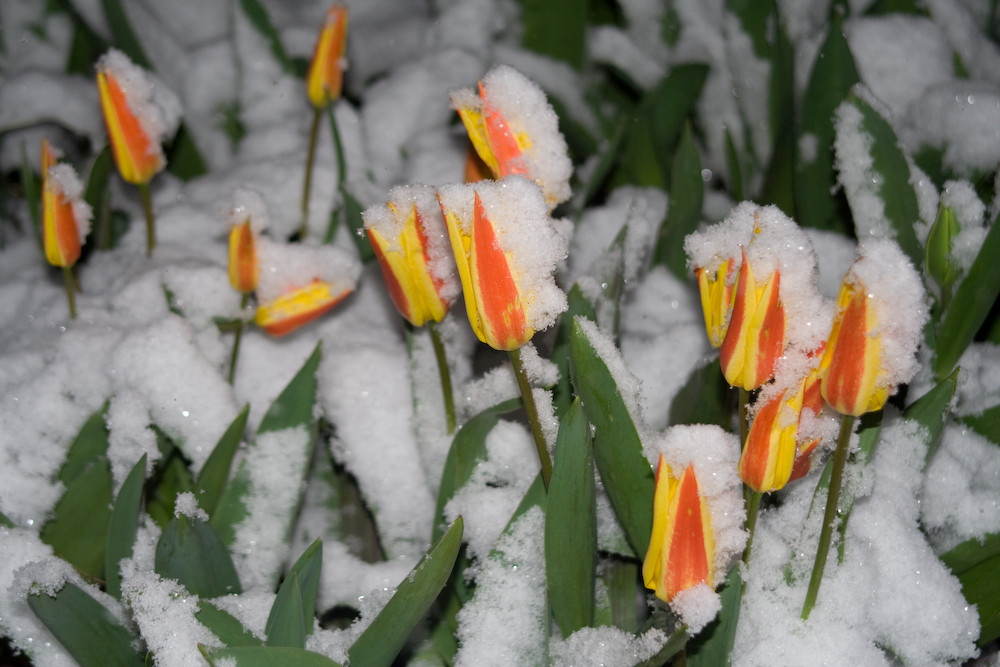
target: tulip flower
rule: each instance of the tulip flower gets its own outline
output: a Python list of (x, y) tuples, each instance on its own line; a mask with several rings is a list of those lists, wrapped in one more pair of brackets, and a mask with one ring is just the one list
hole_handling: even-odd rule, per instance
[[(323, 112), (333, 102), (341, 97), (343, 72), (346, 67), (346, 39), (348, 20), (348, 7), (341, 3), (334, 3), (329, 9), (319, 33), (306, 79), (308, 97), (314, 109), (308, 144), (301, 205), (302, 220), (298, 234), (300, 239), (305, 237), (308, 230), (308, 214), (312, 175), (319, 125)], [(338, 170), (337, 190), (343, 195), (346, 170), (342, 146), (335, 118), (331, 112), (331, 125)]]
[(658, 598), (670, 603), (678, 593), (702, 583), (714, 588), (715, 540), (707, 502), (701, 494), (694, 466), (690, 464), (677, 478), (661, 453), (656, 472), (653, 524), (648, 550), (643, 561), (642, 571), (645, 587), (654, 590)]
[(414, 326), (418, 327), (429, 321), (440, 322), (457, 296), (460, 286), (451, 252), (447, 228), (433, 189), (423, 186), (409, 186), (392, 189), (388, 205), (369, 208), (363, 214), (364, 223), (391, 299), (401, 314)]
[(706, 328), (710, 344), (716, 348), (720, 347), (725, 339), (733, 306), (735, 280), (732, 276), (737, 269), (735, 259), (729, 259), (721, 262), (713, 273), (703, 267), (696, 267), (695, 274), (697, 279)]
[(258, 306), (255, 321), (263, 330), (274, 336), (283, 336), (328, 312), (350, 293), (351, 289), (337, 289), (330, 283), (317, 279), (310, 284), (296, 288), (271, 301)]
[(732, 312), (726, 335), (720, 351), (720, 358), (723, 372), (730, 385), (739, 387), (748, 391), (761, 386), (773, 376), (775, 362), (781, 355), (785, 339), (785, 313), (780, 297), (780, 272), (776, 268), (764, 282), (758, 282), (755, 278), (751, 265), (744, 250), (735, 292)]
[(120, 51), (112, 49), (97, 61), (97, 82), (102, 110), (115, 162), (123, 180), (139, 186), (147, 222), (147, 255), (151, 255), (155, 244), (155, 229), (148, 186), (149, 181), (166, 165), (161, 143), (173, 131), (179, 114), (173, 107), (177, 106), (176, 99), (162, 90), (154, 100), (154, 86), (145, 71), (136, 66)]
[(68, 302), (71, 319), (76, 318), (75, 297), (76, 283), (71, 270), (81, 254), (82, 245), (89, 231), (92, 214), (91, 208), (82, 198), (83, 187), (73, 168), (66, 164), (57, 164), (56, 155), (47, 140), (43, 140), (41, 161), (42, 181), (42, 232), (44, 252), (49, 263), (63, 269)]
[(259, 277), (259, 267), (256, 250), (256, 243), (250, 220), (248, 217), (243, 223), (231, 226), (229, 241), (229, 280), (234, 289), (245, 295), (255, 291)]
[(540, 87), (509, 66), (499, 66), (490, 71), (478, 84), (478, 94), (469, 88), (452, 92), (451, 100), (478, 155), (498, 180), (513, 175), (522, 175), (534, 181), (541, 187), (550, 210), (570, 196), (569, 180), (572, 170), (565, 141), (558, 128), (558, 119)]

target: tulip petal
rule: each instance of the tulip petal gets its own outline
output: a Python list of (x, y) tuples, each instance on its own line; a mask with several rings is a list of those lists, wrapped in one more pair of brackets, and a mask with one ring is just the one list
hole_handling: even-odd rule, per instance
[(329, 9), (319, 35), (307, 76), (307, 91), (310, 102), (317, 108), (324, 108), (332, 101), (337, 99), (341, 96), (348, 17), (348, 9), (346, 5), (335, 3)]
[(798, 419), (801, 409), (802, 394), (798, 390), (786, 399), (786, 392), (775, 395), (758, 411), (751, 426), (739, 465), (740, 478), (756, 492), (770, 492), (784, 487), (789, 480), (795, 459)]
[(879, 384), (880, 366), (880, 341), (875, 333), (877, 324), (874, 310), (862, 285), (845, 284), (841, 288), (837, 303), (838, 311), (821, 365), (823, 371), (822, 396), (836, 410), (842, 414), (859, 416), (867, 412), (880, 409), (888, 398), (889, 388)]
[(282, 336), (319, 317), (331, 309), (350, 293), (350, 290), (335, 292), (329, 283), (317, 279), (310, 284), (283, 295), (272, 301), (258, 306), (255, 321), (260, 327), (273, 336)]
[(115, 77), (100, 68), (97, 73), (97, 80), (101, 105), (115, 161), (123, 180), (133, 184), (147, 183), (164, 165), (163, 156), (158, 143), (152, 140), (129, 105), (124, 92)]
[(54, 266), (69, 267), (76, 263), (81, 253), (81, 240), (78, 228), (78, 223), (72, 201), (62, 190), (49, 172), (56, 164), (56, 158), (46, 139), (42, 148), (42, 228), (44, 249), (47, 261)]
[(230, 231), (229, 256), (229, 280), (234, 289), (242, 293), (247, 294), (255, 290), (257, 285), (259, 274), (259, 265), (257, 257), (255, 240), (249, 218), (243, 223), (232, 227)]

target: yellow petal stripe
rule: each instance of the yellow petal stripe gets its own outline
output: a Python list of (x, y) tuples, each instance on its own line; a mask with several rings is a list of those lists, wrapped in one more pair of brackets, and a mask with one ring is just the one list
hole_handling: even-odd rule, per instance
[(329, 9), (319, 35), (307, 76), (307, 91), (309, 99), (314, 107), (324, 108), (332, 101), (340, 98), (342, 87), (343, 65), (346, 48), (346, 35), (348, 20), (348, 7), (336, 2)]
[(287, 334), (330, 310), (348, 294), (351, 290), (335, 291), (329, 283), (316, 279), (310, 284), (294, 290), (258, 307), (255, 320), (257, 324), (271, 335), (280, 336)]
[(114, 158), (120, 174), (125, 181), (134, 184), (147, 183), (164, 165), (161, 154), (155, 141), (149, 137), (136, 116), (129, 107), (124, 93), (114, 77), (99, 69), (97, 74), (100, 102)]
[(73, 266), (81, 254), (81, 243), (75, 215), (72, 204), (55, 186), (50, 180), (48, 174), (49, 168), (56, 164), (56, 159), (47, 141), (43, 139), (42, 154), (42, 191), (43, 243), (47, 261), (54, 266), (65, 267)]

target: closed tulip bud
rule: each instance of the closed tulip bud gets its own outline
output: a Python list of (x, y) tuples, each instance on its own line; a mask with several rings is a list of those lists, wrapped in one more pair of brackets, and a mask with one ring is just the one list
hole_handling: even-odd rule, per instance
[(229, 239), (229, 280), (234, 289), (244, 294), (248, 294), (256, 289), (259, 276), (259, 267), (256, 250), (256, 242), (250, 220), (246, 219), (243, 223), (232, 226)]
[(392, 189), (389, 204), (370, 208), (363, 213), (364, 222), (391, 299), (401, 314), (414, 326), (421, 326), (428, 321), (440, 322), (457, 296), (460, 288), (447, 230), (434, 190), (425, 186), (406, 186)]
[(785, 323), (784, 309), (780, 299), (780, 273), (776, 268), (763, 283), (756, 280), (750, 263), (744, 250), (734, 297), (734, 303), (727, 331), (720, 352), (720, 358), (723, 372), (729, 384), (751, 390), (761, 386), (773, 376), (775, 362), (781, 355), (784, 343)]
[(319, 34), (307, 76), (307, 88), (309, 100), (314, 107), (322, 109), (341, 96), (343, 71), (346, 67), (346, 34), (348, 22), (348, 7), (340, 3), (334, 3), (329, 9)]
[(89, 232), (92, 212), (82, 197), (83, 188), (73, 168), (67, 164), (57, 164), (56, 156), (46, 140), (42, 142), (42, 223), (43, 245), (47, 261), (55, 267), (72, 267), (79, 258), (83, 242)]
[(658, 598), (670, 603), (678, 593), (703, 583), (714, 588), (715, 541), (708, 504), (701, 494), (694, 466), (689, 464), (677, 478), (661, 453), (657, 468), (654, 501), (653, 525), (648, 549), (643, 562), (642, 571), (645, 587), (654, 590)]
[(733, 305), (735, 281), (733, 279), (733, 274), (736, 268), (734, 259), (722, 261), (714, 272), (701, 267), (695, 268), (695, 273), (698, 283), (707, 334), (711, 345), (716, 348), (721, 346), (725, 338)]

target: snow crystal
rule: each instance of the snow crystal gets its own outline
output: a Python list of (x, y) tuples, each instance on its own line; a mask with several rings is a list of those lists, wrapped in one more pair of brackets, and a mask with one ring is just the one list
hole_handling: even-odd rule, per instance
[(129, 109), (137, 119), (145, 134), (153, 139), (150, 143), (150, 151), (163, 161), (162, 143), (166, 141), (174, 134), (180, 121), (181, 113), (181, 105), (178, 99), (166, 86), (150, 73), (137, 66), (121, 51), (112, 48), (97, 61), (97, 70), (105, 72), (116, 81), (124, 94)]
[(611, 337), (602, 331), (591, 321), (581, 316), (576, 316), (573, 321), (579, 326), (587, 341), (607, 367), (630, 416), (637, 427), (643, 423), (642, 418), (640, 397), (641, 393), (641, 386), (638, 380), (627, 367), (618, 348)]
[(834, 121), (836, 130), (835, 149), (838, 178), (849, 200), (858, 238), (880, 237), (895, 238), (895, 230), (885, 214), (884, 202), (880, 194), (880, 176), (874, 169), (874, 160), (871, 153), (874, 139), (863, 129), (863, 114), (853, 103), (843, 102), (836, 108)]
[(602, 667), (630, 667), (651, 658), (660, 650), (669, 637), (659, 629), (653, 628), (638, 636), (612, 626), (584, 627), (564, 639), (551, 638), (550, 643), (550, 659), (553, 667), (582, 667), (590, 665), (598, 665)]
[(693, 587), (680, 591), (670, 603), (671, 607), (685, 623), (692, 634), (697, 633), (715, 618), (721, 608), (721, 599), (710, 586), (703, 582)]
[(248, 220), (254, 235), (259, 234), (270, 227), (270, 212), (262, 194), (253, 188), (245, 187), (239, 187), (232, 192), (232, 203), (227, 222), (230, 227), (244, 224)]
[(178, 494), (175, 500), (175, 517), (185, 516), (189, 518), (206, 522), (209, 520), (209, 516), (204, 510), (200, 508), (193, 492), (184, 492)]
[(48, 181), (57, 197), (69, 202), (71, 205), (80, 243), (84, 243), (90, 231), (93, 211), (83, 198), (83, 186), (74, 168), (68, 164), (60, 163), (50, 167), (48, 171)]
[(314, 247), (297, 244), (280, 244), (263, 237), (257, 240), (257, 248), (260, 271), (257, 293), (261, 302), (269, 302), (294, 289), (305, 286), (318, 279), (330, 283), (332, 294), (354, 290), (362, 268), (356, 258), (339, 247), (331, 246)]
[(155, 433), (150, 427), (150, 418), (147, 404), (140, 395), (129, 389), (124, 388), (113, 396), (109, 402), (106, 418), (109, 443), (107, 453), (110, 463), (113, 480), (113, 487), (116, 493), (124, 482), (127, 476), (143, 454), (147, 455), (145, 477), (150, 475), (155, 464), (161, 457)]

